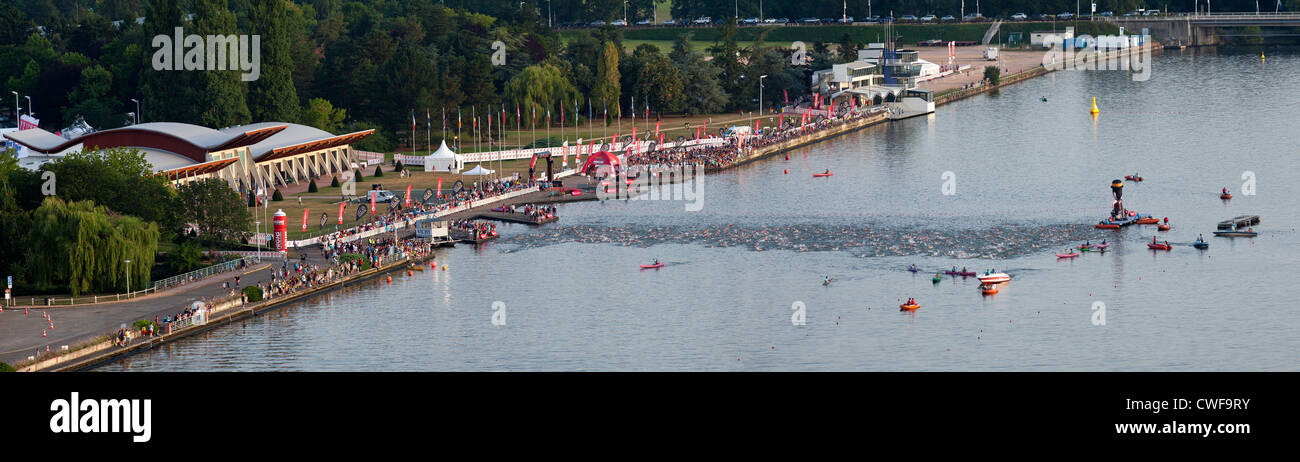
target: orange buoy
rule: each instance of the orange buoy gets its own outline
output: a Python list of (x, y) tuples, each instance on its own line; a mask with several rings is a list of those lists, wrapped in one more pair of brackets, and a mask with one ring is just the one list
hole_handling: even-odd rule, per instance
[(412, 270), (408, 270), (408, 276), (412, 276), (413, 275), (413, 271)]
[(387, 283), (391, 284), (392, 280), (391, 276), (387, 276)]
[(784, 174), (788, 174), (788, 169), (786, 169), (785, 171), (784, 169)]

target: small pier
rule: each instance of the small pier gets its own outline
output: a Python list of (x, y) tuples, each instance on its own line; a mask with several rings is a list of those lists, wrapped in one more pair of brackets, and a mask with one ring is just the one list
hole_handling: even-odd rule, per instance
[(452, 229), (450, 233), (452, 239), (459, 242), (474, 244), (480, 244), (499, 238), (499, 235), (488, 235), (484, 237), (481, 237), (471, 232), (458, 229)]
[(553, 216), (546, 218), (534, 218), (523, 212), (516, 212), (512, 213), (504, 212), (486, 211), (478, 214), (476, 218), (496, 220), (504, 222), (519, 223), (533, 225), (540, 225), (557, 221), (559, 217)]
[(1253, 226), (1260, 223), (1260, 217), (1257, 215), (1243, 215), (1231, 219), (1222, 221), (1218, 223), (1217, 228), (1221, 230), (1228, 229), (1232, 229), (1234, 225), (1238, 228)]

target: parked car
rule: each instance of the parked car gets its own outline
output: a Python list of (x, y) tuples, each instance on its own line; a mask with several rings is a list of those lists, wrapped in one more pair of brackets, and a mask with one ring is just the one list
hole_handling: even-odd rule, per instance
[(803, 18), (799, 20), (800, 23), (805, 24), (816, 24), (820, 23), (820, 20), (816, 18), (812, 18), (808, 17), (809, 18)]
[(1035, 16), (1038, 20), (1050, 20), (1055, 18), (1055, 16), (1054, 15), (1046, 14), (1039, 14)]
[(840, 23), (847, 24), (849, 24), (855, 22), (853, 17), (851, 16), (846, 16), (848, 17), (843, 17), (837, 21)]
[(653, 24), (651, 20), (643, 20), (635, 22), (635, 25), (642, 26), (651, 25)]
[(964, 16), (963, 17), (963, 21), (975, 21), (979, 20), (983, 18), (982, 14), (975, 13), (971, 13)]
[(946, 15), (939, 19), (944, 22), (953, 21), (955, 21), (955, 17), (951, 15)]
[(626, 26), (627, 22), (623, 20), (619, 19), (621, 20), (615, 20), (610, 23), (611, 26)]
[(1069, 19), (1073, 18), (1073, 14), (1068, 12), (1064, 12), (1057, 15), (1057, 19)]
[(903, 15), (899, 17), (900, 22), (901, 21), (917, 21), (918, 19), (916, 16), (912, 15), (908, 14), (910, 15)]
[(934, 15), (926, 15), (920, 18), (921, 21), (929, 22), (933, 22), (938, 18)]
[(592, 21), (589, 25), (592, 27), (599, 27), (604, 26), (606, 25), (605, 21), (601, 20), (595, 20), (597, 21)]
[(754, 17), (749, 17), (751, 18), (746, 18), (739, 21), (739, 24), (744, 25), (751, 25), (758, 24), (759, 22), (758, 18)]
[(661, 23), (663, 25), (677, 25), (678, 21), (672, 18), (666, 20)]
[(1158, 16), (1160, 15), (1160, 11), (1158, 10), (1146, 10), (1143, 12), (1143, 16)]
[(895, 22), (895, 18), (891, 16), (888, 16), (881, 18), (876, 22), (885, 23), (891, 23)]
[(1013, 20), (1024, 20), (1029, 19), (1027, 15), (1023, 13), (1016, 13), (1011, 16), (1012, 21)]
[(376, 203), (389, 203), (397, 200), (397, 197), (392, 192), (385, 190), (370, 190), (364, 195), (356, 199), (356, 202), (361, 203), (368, 203), (373, 195)]
[(701, 17), (696, 19), (692, 21), (694, 24), (701, 25), (706, 25), (711, 23), (713, 18), (705, 16), (707, 17)]

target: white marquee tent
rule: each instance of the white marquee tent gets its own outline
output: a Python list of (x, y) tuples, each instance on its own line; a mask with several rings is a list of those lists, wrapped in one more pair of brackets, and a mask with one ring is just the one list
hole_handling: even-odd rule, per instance
[(484, 176), (493, 174), (496, 170), (487, 169), (483, 168), (480, 164), (473, 169), (466, 172), (462, 172), (461, 175), (472, 176)]
[(452, 172), (459, 171), (463, 166), (463, 161), (461, 156), (455, 153), (448, 148), (444, 140), (438, 149), (427, 158), (424, 164), (425, 171), (443, 171)]

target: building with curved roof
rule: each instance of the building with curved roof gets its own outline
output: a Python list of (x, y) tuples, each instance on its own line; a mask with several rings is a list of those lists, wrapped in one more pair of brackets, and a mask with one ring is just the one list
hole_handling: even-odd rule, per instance
[(342, 174), (351, 170), (352, 152), (350, 145), (373, 134), (373, 130), (336, 135), (312, 127), (291, 123), (267, 122), (217, 129), (177, 122), (150, 122), (94, 132), (71, 138), (66, 138), (38, 128), (5, 133), (4, 137), (35, 152), (53, 158), (85, 149), (130, 148), (141, 150), (156, 172), (178, 183), (213, 177), (222, 179), (241, 192), (266, 193), (282, 185)]

